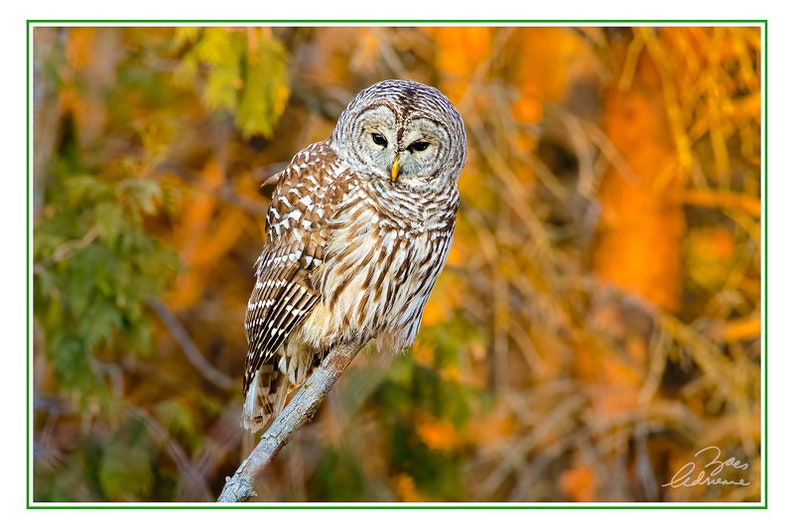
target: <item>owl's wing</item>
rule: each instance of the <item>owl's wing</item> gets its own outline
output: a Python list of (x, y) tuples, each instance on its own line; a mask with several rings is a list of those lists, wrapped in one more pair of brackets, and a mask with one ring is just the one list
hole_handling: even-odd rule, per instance
[(322, 264), (328, 235), (326, 219), (330, 214), (336, 179), (340, 173), (338, 158), (326, 141), (311, 145), (296, 155), (288, 166), (278, 176), (278, 181), (267, 215), (268, 239), (258, 260), (257, 280), (248, 304), (245, 322), (248, 345), (244, 389), (246, 393), (262, 363), (272, 358), (291, 333), (307, 316), (320, 299), (320, 295), (312, 283), (312, 273)]

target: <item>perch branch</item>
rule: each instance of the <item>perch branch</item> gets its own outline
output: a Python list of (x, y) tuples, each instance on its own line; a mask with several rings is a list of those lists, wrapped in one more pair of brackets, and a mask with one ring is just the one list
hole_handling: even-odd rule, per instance
[(320, 366), (313, 373), (261, 437), (259, 443), (242, 463), (232, 477), (227, 480), (217, 502), (240, 502), (247, 501), (255, 496), (254, 485), (258, 476), (292, 438), (302, 426), (312, 418), (327, 393), (362, 347), (358, 343), (344, 343), (333, 347)]

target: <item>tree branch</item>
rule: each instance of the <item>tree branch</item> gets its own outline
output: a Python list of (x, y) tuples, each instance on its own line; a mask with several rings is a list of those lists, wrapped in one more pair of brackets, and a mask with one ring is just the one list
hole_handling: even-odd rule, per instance
[(206, 379), (216, 386), (224, 390), (229, 390), (234, 387), (234, 383), (232, 379), (222, 372), (218, 370), (202, 356), (198, 348), (193, 341), (188, 332), (177, 317), (165, 303), (157, 299), (150, 299), (148, 302), (149, 306), (155, 311), (163, 322), (168, 328), (172, 335), (179, 345), (189, 361)]
[(325, 396), (362, 347), (359, 343), (342, 343), (333, 347), (320, 366), (314, 372), (262, 436), (258, 444), (240, 466), (232, 477), (227, 480), (217, 502), (241, 502), (250, 500), (255, 495), (254, 484), (257, 478), (278, 453), (292, 438), (302, 426), (312, 418)]

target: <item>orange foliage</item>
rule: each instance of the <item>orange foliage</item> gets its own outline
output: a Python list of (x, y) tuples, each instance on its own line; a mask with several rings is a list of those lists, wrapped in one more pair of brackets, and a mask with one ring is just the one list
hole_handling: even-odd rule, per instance
[[(202, 269), (212, 262), (204, 256), (212, 253), (216, 258), (225, 248), (216, 248), (207, 244), (214, 230), (212, 224), (216, 203), (216, 198), (212, 194), (197, 192), (191, 201), (186, 201), (185, 205), (179, 216), (180, 222), (174, 229), (174, 240), (179, 241), (178, 246), (181, 258), (190, 272), (180, 276), (176, 284), (168, 296), (168, 304), (177, 309), (188, 306), (194, 303), (202, 293), (202, 285), (205, 279)], [(202, 172), (203, 180), (211, 186), (219, 187), (223, 179), (222, 168), (216, 161), (210, 161)]]
[(582, 502), (591, 502), (596, 500), (597, 477), (589, 466), (581, 466), (564, 471), (560, 477), (560, 487), (566, 495), (575, 501)]
[(459, 441), (459, 436), (449, 420), (442, 418), (438, 418), (426, 413), (420, 413), (417, 418), (415, 425), (417, 434), (428, 447), (434, 450), (447, 451), (451, 450), (456, 447)]
[(407, 474), (401, 473), (394, 478), (394, 486), (398, 499), (405, 502), (421, 502), (426, 500), (417, 492), (413, 478)]
[(506, 439), (510, 439), (515, 434), (519, 424), (514, 416), (501, 410), (494, 410), (489, 413), (474, 416), (469, 422), (465, 434), (465, 438), (467, 443), (474, 446), (495, 446), (505, 442)]
[(644, 366), (643, 359), (645, 352), (641, 345), (637, 343), (633, 357), (617, 357), (602, 349), (590, 349), (583, 346), (575, 359), (577, 376), (584, 384), (591, 402), (595, 416), (605, 420), (613, 419), (618, 416), (635, 410), (639, 403), (639, 391), (643, 384), (643, 378)]
[(514, 81), (520, 87), (523, 94), (543, 100), (559, 100), (564, 96), (572, 80), (582, 73), (583, 66), (587, 64), (587, 44), (568, 28), (539, 28), (533, 31), (521, 31), (515, 30), (505, 45), (511, 59), (511, 66), (515, 68)]
[(567, 28), (539, 28), (535, 31), (527, 32), (516, 31), (506, 39), (505, 47), (511, 58), (521, 58), (510, 63), (513, 70), (511, 78), (521, 93), (513, 106), (513, 116), (517, 121), (525, 123), (538, 123), (543, 118), (543, 101), (558, 101), (565, 95), (570, 84), (581, 72), (582, 57), (588, 57), (585, 43)]
[(64, 50), (68, 64), (75, 69), (86, 69), (101, 56), (95, 53), (95, 48), (97, 32), (97, 28), (86, 26), (88, 27), (75, 28), (70, 39), (67, 42)]
[(459, 102), (469, 88), (471, 79), (477, 72), (485, 67), (491, 54), (493, 28), (484, 27), (458, 27), (454, 28), (438, 27), (431, 27), (424, 30), (437, 42), (437, 57), (436, 61), (439, 69), (446, 74), (445, 86), (448, 97), (454, 102)]
[[(530, 97), (522, 97), (515, 102), (512, 108), (512, 113), (513, 117), (517, 122), (529, 124), (539, 123), (542, 118), (543, 110), (540, 100)], [(530, 146), (522, 146), (526, 148)]]
[(598, 242), (594, 255), (594, 272), (603, 281), (615, 285), (662, 309), (675, 312), (680, 305), (681, 282), (680, 267), (680, 243), (684, 228), (683, 212), (672, 198), (680, 193), (684, 181), (681, 169), (676, 166), (674, 146), (670, 139), (670, 131), (664, 109), (664, 98), (658, 87), (660, 81), (650, 57), (642, 55), (632, 86), (626, 90), (610, 89), (605, 97), (604, 132), (614, 145), (621, 160), (615, 160), (604, 178), (599, 194), (603, 209)]

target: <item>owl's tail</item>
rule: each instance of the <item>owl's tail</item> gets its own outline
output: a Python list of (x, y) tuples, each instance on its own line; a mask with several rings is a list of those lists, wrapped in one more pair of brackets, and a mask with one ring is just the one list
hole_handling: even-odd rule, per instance
[(242, 424), (245, 429), (253, 433), (265, 427), (285, 406), (287, 396), (293, 386), (285, 375), (281, 373), (273, 363), (265, 362), (259, 369), (249, 387), (245, 397), (242, 420)]
[(266, 427), (283, 409), (292, 393), (299, 388), (320, 364), (326, 353), (315, 354), (305, 347), (291, 346), (284, 349), (270, 361), (263, 362), (248, 388), (245, 398), (242, 421), (243, 427), (253, 433)]

